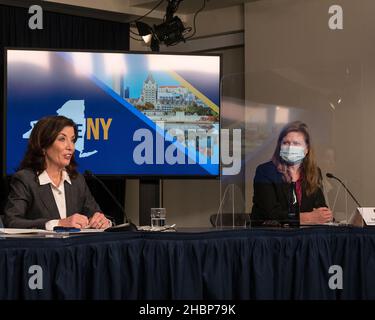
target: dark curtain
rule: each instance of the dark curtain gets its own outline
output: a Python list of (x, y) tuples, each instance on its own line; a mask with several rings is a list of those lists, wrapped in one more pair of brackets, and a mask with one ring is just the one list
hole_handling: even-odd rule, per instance
[[(4, 122), (4, 47), (14, 47), (68, 49), (116, 50), (123, 50), (125, 51), (129, 49), (129, 24), (69, 15), (43, 11), (43, 30), (31, 30), (28, 26), (29, 19), (31, 16), (28, 12), (28, 8), (15, 7), (0, 5), (0, 71), (2, 76), (0, 78), (0, 101), (2, 101), (2, 108), (1, 117)], [(99, 185), (91, 183), (89, 185), (96, 199), (104, 212), (115, 217), (117, 223), (123, 222), (123, 213), (112, 202), (107, 202), (108, 196), (101, 190)], [(107, 178), (104, 182), (114, 194), (120, 203), (124, 203), (125, 189), (125, 181), (121, 178)], [(6, 196), (6, 181), (2, 178), (0, 194), (0, 206), (4, 203)], [(0, 130), (0, 140), (3, 146), (4, 136), (4, 130)], [(2, 147), (2, 155), (0, 160), (1, 168), (3, 170), (4, 151)]]

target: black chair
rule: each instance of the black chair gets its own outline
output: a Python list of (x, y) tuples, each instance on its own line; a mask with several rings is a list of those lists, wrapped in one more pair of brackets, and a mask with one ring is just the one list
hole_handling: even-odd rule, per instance
[(245, 227), (249, 225), (250, 223), (250, 214), (246, 213), (224, 213), (220, 214), (214, 214), (210, 216), (210, 221), (212, 226), (215, 227), (229, 227), (233, 226), (238, 227)]
[(9, 191), (9, 185), (10, 177), (0, 177), (0, 228), (4, 227), (3, 226), (4, 216), (4, 210), (8, 195)]

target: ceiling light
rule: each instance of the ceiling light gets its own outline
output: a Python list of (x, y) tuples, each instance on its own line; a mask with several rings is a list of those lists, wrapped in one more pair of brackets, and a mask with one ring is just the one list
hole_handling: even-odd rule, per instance
[(174, 15), (177, 10), (179, 5), (182, 0), (167, 0), (168, 4), (164, 20), (161, 24), (155, 25), (152, 27), (145, 23), (138, 20), (135, 23), (138, 30), (138, 35), (142, 37), (146, 44), (150, 45), (151, 51), (159, 51), (160, 44), (164, 44), (167, 46), (175, 45), (182, 41), (185, 42), (184, 33), (191, 31), (191, 28), (185, 28), (183, 23), (179, 17)]

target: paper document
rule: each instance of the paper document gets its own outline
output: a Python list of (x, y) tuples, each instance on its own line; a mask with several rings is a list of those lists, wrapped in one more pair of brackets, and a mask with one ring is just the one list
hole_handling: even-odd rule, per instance
[(91, 229), (87, 228), (89, 229), (82, 228), (84, 229), (79, 229), (81, 230), (77, 233), (91, 233), (102, 232), (106, 229)]
[(175, 226), (177, 225), (175, 224), (172, 225), (158, 226), (151, 227), (153, 226), (140, 226), (136, 228), (140, 231), (176, 231)]
[(1, 233), (6, 234), (32, 234), (43, 233), (47, 234), (52, 232), (42, 229), (27, 229), (9, 228), (0, 228), (0, 235)]

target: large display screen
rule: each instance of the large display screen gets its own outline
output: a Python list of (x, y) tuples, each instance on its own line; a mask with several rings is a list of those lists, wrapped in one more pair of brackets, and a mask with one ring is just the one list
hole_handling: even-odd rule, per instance
[(219, 176), (220, 86), (220, 55), (190, 55), (139, 53), (55, 51), (49, 50), (22, 50), (6, 49), (6, 105), (5, 170), (7, 174), (13, 174), (18, 167), (24, 155), (30, 133), (35, 123), (41, 118), (47, 115), (62, 115), (73, 119), (78, 126), (79, 132), (75, 154), (79, 171), (89, 170), (96, 174), (106, 175), (155, 176)]

